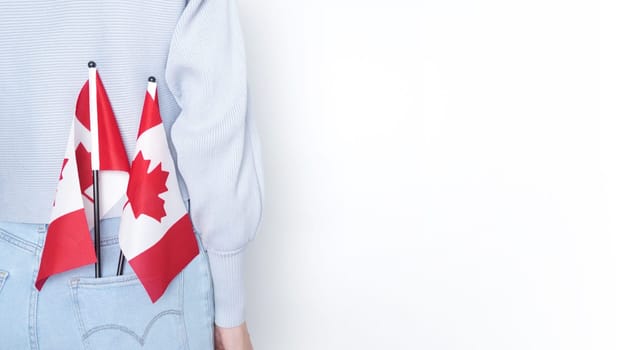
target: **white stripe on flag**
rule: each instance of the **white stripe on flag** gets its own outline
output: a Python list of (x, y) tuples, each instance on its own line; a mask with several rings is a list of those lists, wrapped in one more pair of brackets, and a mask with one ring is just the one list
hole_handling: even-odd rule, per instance
[(65, 154), (66, 163), (62, 170), (61, 175), (62, 179), (57, 184), (57, 190), (54, 205), (52, 208), (51, 218), (50, 222), (56, 220), (57, 218), (66, 214), (83, 208), (83, 204), (82, 197), (79, 190), (79, 183), (77, 166), (74, 148), (74, 121), (72, 121), (71, 127)]
[[(186, 212), (186, 208), (180, 193), (174, 164), (169, 150), (165, 142), (165, 130), (162, 123), (144, 132), (137, 140), (136, 149), (141, 151), (145, 159), (151, 159), (148, 171), (153, 171), (162, 161), (162, 170), (169, 172), (166, 184), (168, 190), (158, 196), (164, 200), (164, 208), (166, 213), (161, 222), (145, 215), (139, 215), (138, 219), (131, 214), (131, 219), (125, 219), (121, 221), (120, 232), (127, 232), (128, 234), (119, 236), (120, 243), (123, 247), (123, 252), (129, 261), (158, 242), (165, 234)], [(129, 240), (129, 236), (134, 232), (139, 232), (142, 236), (140, 240), (136, 239)], [(124, 214), (132, 213), (131, 203), (128, 203)]]
[(91, 160), (92, 170), (99, 170), (100, 166), (99, 155), (99, 133), (97, 99), (96, 68), (89, 68), (89, 114), (90, 118), (91, 144)]
[(148, 82), (147, 91), (153, 100), (154, 98), (155, 100), (155, 96), (157, 88), (157, 84), (154, 82)]

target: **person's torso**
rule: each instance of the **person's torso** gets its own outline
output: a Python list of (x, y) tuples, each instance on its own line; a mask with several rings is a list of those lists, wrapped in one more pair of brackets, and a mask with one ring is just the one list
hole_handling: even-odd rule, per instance
[(132, 155), (148, 77), (154, 75), (158, 80), (158, 92), (162, 117), (167, 133), (180, 110), (166, 84), (164, 74), (170, 43), (177, 22), (185, 6), (185, 0), (124, 1), (96, 0), (40, 1), (0, 1), (0, 220), (23, 222), (40, 223), (48, 220), (78, 94), (88, 77), (87, 61), (95, 61), (111, 103), (130, 159)]

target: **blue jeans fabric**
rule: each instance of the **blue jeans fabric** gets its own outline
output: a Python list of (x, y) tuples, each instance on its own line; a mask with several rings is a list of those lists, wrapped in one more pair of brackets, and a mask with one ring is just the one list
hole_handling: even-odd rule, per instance
[(119, 219), (105, 219), (101, 224), (102, 278), (94, 278), (94, 265), (89, 265), (52, 276), (48, 279), (40, 292), (35, 289), (34, 282), (37, 273), (47, 226), (43, 224), (27, 224), (0, 222), (0, 350), (107, 350), (114, 349), (169, 350), (173, 349), (196, 350), (213, 350), (214, 299), (208, 259), (197, 235), (200, 254), (172, 281), (165, 293), (156, 303), (152, 303), (130, 266), (126, 263), (123, 276), (116, 276), (116, 268), (119, 252), (117, 234)]

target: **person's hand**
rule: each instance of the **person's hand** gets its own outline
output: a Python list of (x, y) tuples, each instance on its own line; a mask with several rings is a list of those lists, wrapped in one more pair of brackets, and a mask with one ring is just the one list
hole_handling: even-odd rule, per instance
[(241, 324), (243, 325), (231, 328), (223, 328), (215, 326), (214, 330), (215, 350), (253, 350), (246, 323)]

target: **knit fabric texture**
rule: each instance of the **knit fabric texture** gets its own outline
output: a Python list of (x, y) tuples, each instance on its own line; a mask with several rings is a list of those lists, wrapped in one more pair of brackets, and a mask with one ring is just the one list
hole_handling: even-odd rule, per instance
[(148, 76), (157, 77), (161, 115), (178, 169), (182, 193), (190, 200), (190, 211), (195, 229), (199, 232), (208, 255), (213, 277), (217, 326), (235, 327), (244, 321), (243, 253), (248, 243), (254, 238), (262, 220), (263, 179), (259, 138), (248, 102), (245, 49), (235, 0), (142, 0), (121, 2), (109, 0), (0, 1), (0, 220), (27, 223), (48, 223), (78, 93), (87, 78), (87, 61), (95, 61), (114, 110), (129, 159), (134, 152), (135, 140)]

